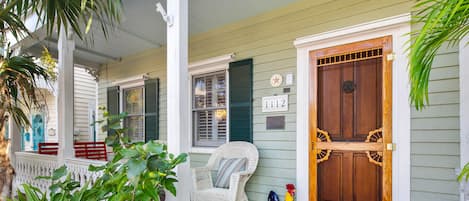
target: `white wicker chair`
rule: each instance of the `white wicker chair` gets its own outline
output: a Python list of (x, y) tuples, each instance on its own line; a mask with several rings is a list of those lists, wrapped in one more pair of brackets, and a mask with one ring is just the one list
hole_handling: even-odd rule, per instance
[[(192, 173), (194, 191), (191, 196), (191, 201), (249, 201), (245, 192), (245, 186), (248, 180), (255, 171), (258, 163), (259, 156), (257, 148), (253, 144), (246, 142), (231, 142), (221, 146), (214, 151), (205, 167), (193, 168)], [(247, 158), (246, 170), (232, 174), (230, 180), (230, 184), (228, 189), (220, 188), (216, 188), (213, 186), (213, 182), (211, 174), (218, 169), (219, 161), (223, 158)]]

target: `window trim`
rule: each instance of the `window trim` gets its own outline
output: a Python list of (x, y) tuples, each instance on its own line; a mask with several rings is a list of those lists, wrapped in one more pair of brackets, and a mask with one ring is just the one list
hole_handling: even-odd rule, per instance
[(188, 81), (189, 89), (188, 101), (189, 107), (189, 121), (188, 132), (190, 133), (189, 138), (190, 147), (189, 150), (190, 153), (204, 153), (208, 154), (212, 153), (217, 147), (198, 146), (194, 146), (193, 139), (194, 141), (193, 124), (193, 114), (192, 116), (193, 108), (193, 77), (195, 76), (225, 71), (225, 88), (227, 117), (226, 123), (227, 129), (226, 138), (226, 142), (229, 142), (229, 135), (230, 137), (229, 129), (230, 125), (229, 118), (230, 111), (229, 104), (229, 79), (230, 79), (228, 70), (229, 68), (229, 63), (234, 60), (235, 54), (231, 53), (229, 54), (223, 55), (191, 63), (189, 66), (188, 76), (189, 82)]
[[(136, 85), (134, 86), (128, 85), (125, 87), (120, 86), (119, 89), (120, 107), (120, 111), (124, 112), (124, 91), (127, 90), (142, 88), (143, 98), (142, 96), (143, 111), (142, 115), (130, 114), (127, 115), (127, 117), (140, 116), (144, 117), (143, 118), (143, 138), (142, 142), (145, 142), (146, 135), (145, 130), (145, 116), (146, 112), (145, 103), (145, 86), (144, 84), (142, 85)], [(121, 123), (122, 127), (126, 126), (125, 125), (125, 118), (124, 118)]]
[[(124, 111), (124, 90), (134, 88), (142, 87), (144, 96), (145, 96), (145, 82), (148, 78), (148, 74), (143, 74), (141, 75), (122, 80), (116, 81), (112, 84), (119, 86), (119, 111), (122, 112)], [(145, 97), (143, 97), (143, 109), (144, 107), (143, 114), (144, 119), (145, 117), (145, 110), (146, 112), (145, 103)], [(143, 143), (145, 140), (146, 135), (145, 130), (145, 124), (143, 124), (144, 136)], [(124, 121), (122, 121), (120, 126), (124, 126)]]
[[(229, 106), (227, 100), (228, 100), (227, 91), (229, 90), (228, 85), (226, 82), (228, 73), (227, 70), (222, 70), (218, 71), (215, 71), (207, 73), (194, 75), (192, 77), (193, 79), (190, 81), (192, 82), (191, 89), (191, 102), (192, 100), (191, 107), (191, 123), (195, 122), (192, 120), (194, 113), (200, 111), (213, 111), (221, 109), (225, 109), (227, 111), (226, 124), (225, 122), (226, 128), (226, 138), (227, 138), (223, 144), (229, 141), (229, 119), (228, 112)], [(195, 82), (194, 77), (196, 79), (198, 78), (213, 77), (216, 75), (222, 75), (220, 74), (224, 74), (225, 78), (225, 105), (222, 107), (216, 106), (201, 108), (197, 108), (195, 107), (194, 96), (194, 88)], [(208, 142), (196, 143), (196, 141), (191, 141), (191, 146), (194, 147), (215, 148), (219, 146), (215, 145), (210, 146), (211, 142)], [(191, 130), (192, 139), (195, 140), (195, 134), (193, 126)], [(199, 145), (194, 145), (197, 144)]]

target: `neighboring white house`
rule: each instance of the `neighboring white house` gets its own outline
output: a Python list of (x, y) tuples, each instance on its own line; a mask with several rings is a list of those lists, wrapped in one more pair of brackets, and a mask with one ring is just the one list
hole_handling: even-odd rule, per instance
[[(97, 83), (94, 77), (81, 65), (76, 65), (74, 69), (74, 123), (74, 130), (73, 135), (75, 141), (91, 141), (96, 140), (96, 131), (95, 126), (90, 125), (96, 120), (96, 99)], [(54, 84), (52, 82), (50, 86), (42, 86), (41, 93), (43, 105), (40, 108), (32, 110), (29, 115), (31, 123), (31, 127), (27, 129), (22, 129), (22, 138), (21, 142), (23, 151), (37, 151), (37, 143), (42, 142), (58, 142), (57, 123), (57, 115), (56, 92)]]

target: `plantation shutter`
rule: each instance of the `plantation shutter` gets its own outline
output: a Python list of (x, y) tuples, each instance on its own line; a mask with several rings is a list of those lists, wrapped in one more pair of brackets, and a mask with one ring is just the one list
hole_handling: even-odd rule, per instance
[(145, 141), (154, 140), (159, 140), (159, 79), (157, 78), (155, 79), (145, 80)]
[[(107, 90), (107, 109), (110, 115), (118, 115), (119, 113), (119, 98), (120, 100), (119, 93), (119, 86), (115, 86), (113, 87), (108, 87)], [(111, 135), (115, 134), (115, 131), (110, 129), (108, 129), (107, 132), (108, 136)], [(110, 122), (107, 123), (110, 124)]]
[(253, 130), (252, 125), (252, 75), (253, 62), (252, 59), (248, 59), (244, 60), (230, 63), (229, 68), (229, 91), (230, 89), (229, 98), (229, 128), (229, 135), (230, 141), (243, 141), (252, 142), (252, 134)]

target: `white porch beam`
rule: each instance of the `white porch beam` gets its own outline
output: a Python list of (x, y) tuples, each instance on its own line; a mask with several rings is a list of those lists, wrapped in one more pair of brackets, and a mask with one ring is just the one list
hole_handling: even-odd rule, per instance
[[(190, 145), (189, 140), (189, 133), (188, 122), (189, 110), (187, 96), (189, 94), (188, 83), (188, 0), (172, 0), (167, 2), (168, 15), (172, 18), (172, 23), (167, 26), (167, 92), (168, 96), (167, 107), (167, 126), (168, 134), (167, 139), (169, 152), (174, 154), (187, 153)], [(169, 196), (169, 201), (186, 201), (190, 200), (190, 193), (191, 189), (189, 161), (176, 168), (177, 175), (179, 181), (176, 186), (177, 192), (177, 197)]]
[(59, 148), (58, 153), (58, 159), (60, 165), (64, 164), (64, 159), (67, 158), (74, 157), (73, 143), (74, 111), (74, 65), (73, 54), (75, 47), (74, 39), (69, 35), (67, 35), (63, 26), (62, 25), (58, 43), (58, 63), (57, 90), (56, 100), (57, 106), (57, 128)]

